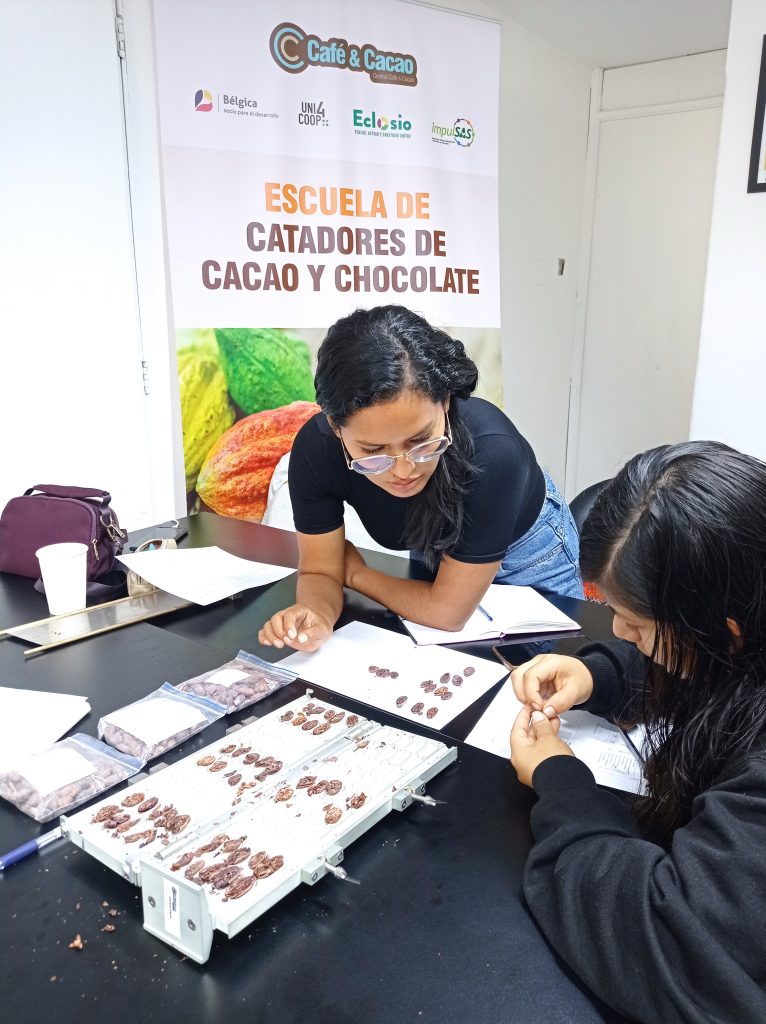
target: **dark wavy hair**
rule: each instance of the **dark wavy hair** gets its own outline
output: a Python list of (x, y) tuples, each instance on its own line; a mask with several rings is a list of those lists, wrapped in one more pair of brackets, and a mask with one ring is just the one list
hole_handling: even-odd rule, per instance
[[(689, 821), (693, 799), (712, 784), (732, 755), (746, 753), (766, 728), (766, 464), (717, 442), (701, 441), (659, 447), (634, 457), (601, 492), (582, 529), (580, 560), (584, 578), (597, 584), (608, 598), (657, 624), (653, 656), (663, 664), (650, 663), (643, 692), (643, 715), (650, 743), (647, 765), (648, 795), (637, 802), (636, 812), (648, 836), (667, 847), (675, 829)], [(735, 622), (740, 635), (733, 635), (727, 620)]]
[[(372, 405), (389, 402), (406, 390), (417, 391), (432, 401), (444, 404), (449, 397), (468, 398), (477, 385), (478, 371), (462, 343), (430, 325), (425, 319), (402, 306), (388, 305), (357, 311), (337, 321), (330, 329), (319, 350), (315, 380), (317, 402), (336, 427), (342, 427), (353, 414)], [(444, 452), (425, 488), (408, 505), (405, 542), (433, 571), (443, 555), (453, 549), (462, 532), (466, 481), (473, 472), (473, 440), (456, 403), (451, 402), (449, 416), (454, 443)]]

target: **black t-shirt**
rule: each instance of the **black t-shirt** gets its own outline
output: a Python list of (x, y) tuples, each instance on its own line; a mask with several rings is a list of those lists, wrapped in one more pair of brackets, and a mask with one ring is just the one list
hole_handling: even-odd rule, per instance
[[(545, 497), (545, 479), (531, 447), (501, 410), (480, 398), (454, 399), (460, 414), (473, 437), (476, 472), (468, 481), (464, 504), (464, 527), (451, 557), (463, 562), (482, 563), (501, 560), (508, 546), (528, 531), (540, 513)], [(289, 465), (289, 485), (296, 529), (304, 534), (321, 534), (335, 530), (343, 524), (343, 501), (355, 508), (366, 529), (378, 544), (393, 550), (406, 548), (405, 531), (407, 508), (422, 496), (400, 497), (392, 496), (362, 475), (348, 469), (340, 443), (321, 412), (305, 423), (294, 440)]]

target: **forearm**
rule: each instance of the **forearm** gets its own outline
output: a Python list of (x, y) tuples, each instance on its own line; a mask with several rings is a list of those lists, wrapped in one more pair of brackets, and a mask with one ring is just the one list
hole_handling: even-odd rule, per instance
[(327, 620), (333, 626), (341, 614), (343, 606), (343, 591), (341, 583), (333, 577), (319, 573), (301, 572), (299, 569), (296, 590), (296, 600), (298, 604), (304, 605)]
[(356, 568), (346, 583), (348, 587), (378, 602), (402, 617), (431, 627), (454, 631), (462, 628), (473, 609), (457, 606), (441, 593), (437, 583), (403, 579), (389, 576), (368, 566)]

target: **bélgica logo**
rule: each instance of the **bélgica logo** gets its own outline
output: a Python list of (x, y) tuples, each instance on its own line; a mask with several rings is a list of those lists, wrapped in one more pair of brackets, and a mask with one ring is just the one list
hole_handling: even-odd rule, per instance
[(325, 111), (324, 101), (301, 101), (301, 107), (298, 117), (298, 123), (305, 126), (317, 126), (326, 127), (330, 124)]
[(435, 123), (432, 124), (432, 141), (442, 144), (450, 145), (455, 144), (463, 148), (470, 147), (475, 139), (475, 130), (471, 122), (465, 118), (457, 118), (452, 126), (442, 126)]
[[(218, 112), (228, 115), (245, 116), (260, 118), (279, 118), (279, 113), (261, 111), (257, 100), (249, 96), (233, 94), (217, 93)], [(211, 112), (214, 108), (214, 102), (212, 93), (206, 89), (200, 89), (195, 92), (194, 104), (195, 112)]]
[(411, 138), (412, 122), (404, 118), (399, 113), (395, 118), (379, 114), (374, 111), (367, 112), (356, 107), (353, 111), (353, 123), (356, 134), (361, 135)]
[(379, 50), (373, 43), (353, 44), (343, 38), (333, 37), (326, 39), (306, 32), (294, 23), (281, 23), (273, 29), (268, 46), (272, 57), (279, 67), (289, 73), (298, 74), (310, 67), (342, 69), (367, 74), (372, 82), (410, 86), (417, 86), (417, 60), (410, 54)]
[(198, 89), (195, 94), (194, 105), (195, 111), (202, 112), (210, 112), (213, 108), (212, 95), (207, 89)]
[(255, 110), (259, 107), (257, 100), (244, 96), (222, 94), (222, 103), (224, 108), (231, 107), (241, 111), (250, 110)]

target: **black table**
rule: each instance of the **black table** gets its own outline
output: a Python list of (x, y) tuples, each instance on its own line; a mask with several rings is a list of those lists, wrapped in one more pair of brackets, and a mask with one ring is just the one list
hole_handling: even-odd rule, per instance
[[(0, 874), (4, 955), (0, 998), (5, 1020), (75, 1022), (103, 1015), (110, 1023), (222, 1021), (398, 1024), (411, 1021), (573, 1024), (624, 1020), (593, 998), (553, 953), (524, 906), (520, 878), (531, 839), (528, 822), (534, 794), (519, 784), (511, 767), (497, 757), (460, 743), (496, 692), (495, 688), (439, 734), (447, 742), (458, 741), (458, 761), (429, 784), (428, 793), (446, 802), (434, 808), (415, 806), (387, 817), (348, 849), (344, 865), (362, 884), (357, 887), (328, 876), (312, 888), (301, 886), (231, 941), (216, 932), (210, 961), (200, 967), (144, 931), (139, 890), (63, 839)], [(10, 639), (0, 643), (0, 685), (87, 695), (93, 711), (73, 729), (95, 735), (99, 716), (148, 693), (166, 679), (173, 683), (223, 663), (243, 647), (276, 661), (287, 652), (257, 647), (257, 629), (272, 611), (293, 601), (295, 576), (208, 608), (190, 608), (24, 660), (25, 642)], [(188, 545), (218, 544), (235, 554), (295, 566), (297, 551), (293, 534), (201, 513), (189, 520)], [(47, 607), (28, 579), (0, 577), (0, 628), (44, 616)], [(171, 762), (221, 737), (238, 717), (266, 713), (304, 693), (298, 681), (238, 716), (228, 716), (164, 757)], [(48, 830), (0, 800), (0, 841), (6, 850)], [(596, 605), (556, 599), (593, 640), (609, 635), (609, 613)], [(342, 622), (355, 618), (396, 630), (399, 621), (374, 602), (349, 594)], [(315, 687), (317, 696), (401, 728), (402, 720)], [(389, 572), (408, 575), (408, 561), (370, 552), (368, 559)], [(471, 645), (471, 652), (491, 657), (491, 643)], [(82, 951), (68, 948), (76, 933), (86, 942)], [(404, 727), (433, 736), (435, 731), (407, 722)]]

